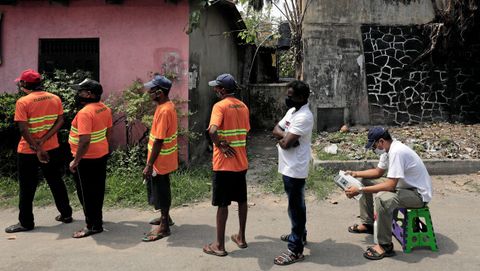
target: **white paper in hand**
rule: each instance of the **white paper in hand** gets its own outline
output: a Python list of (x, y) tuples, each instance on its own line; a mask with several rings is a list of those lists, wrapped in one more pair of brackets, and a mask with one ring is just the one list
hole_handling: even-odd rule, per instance
[[(338, 174), (334, 179), (335, 183), (341, 188), (344, 190), (351, 186), (362, 187), (364, 186), (359, 180), (350, 175), (345, 174), (345, 172), (341, 170), (340, 170)], [(358, 200), (362, 197), (362, 194), (357, 194), (354, 198)]]

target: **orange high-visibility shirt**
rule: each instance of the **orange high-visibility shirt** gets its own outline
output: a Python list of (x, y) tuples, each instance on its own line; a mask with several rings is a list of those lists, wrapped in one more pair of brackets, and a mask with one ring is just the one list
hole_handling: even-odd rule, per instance
[(231, 157), (225, 157), (218, 147), (214, 145), (213, 160), (213, 171), (232, 171), (236, 172), (243, 171), (248, 169), (248, 163), (246, 149), (246, 142), (247, 134), (250, 129), (249, 116), (249, 111), (247, 106), (241, 101), (233, 97), (227, 97), (215, 104), (212, 111), (209, 128), (213, 125), (218, 127), (217, 133), (220, 140), (224, 140), (228, 142), (231, 147), (233, 147), (236, 152), (235, 156)]
[(164, 175), (170, 173), (178, 168), (178, 155), (177, 132), (177, 116), (174, 103), (169, 101), (157, 106), (155, 112), (149, 137), (147, 162), (148, 162), (155, 139), (163, 139), (163, 143), (160, 152), (153, 165), (154, 170), (159, 174)]
[[(30, 133), (34, 139), (39, 139), (47, 133), (54, 124), (58, 117), (59, 116), (63, 115), (63, 109), (61, 101), (59, 97), (53, 94), (43, 91), (35, 91), (17, 100), (16, 104), (14, 120), (18, 122), (22, 121), (28, 123), (28, 128)], [(56, 133), (42, 144), (42, 149), (46, 151), (59, 147), (57, 135)], [(27, 141), (22, 136), (17, 148), (17, 153), (30, 154), (37, 153), (31, 149)]]
[(93, 159), (102, 157), (109, 153), (109, 145), (106, 137), (107, 129), (112, 127), (112, 116), (111, 109), (101, 102), (94, 103), (90, 103), (84, 106), (76, 115), (72, 123), (68, 141), (71, 149), (71, 153), (75, 156), (78, 148), (79, 138), (80, 135), (91, 135), (90, 143), (87, 152), (82, 158)]

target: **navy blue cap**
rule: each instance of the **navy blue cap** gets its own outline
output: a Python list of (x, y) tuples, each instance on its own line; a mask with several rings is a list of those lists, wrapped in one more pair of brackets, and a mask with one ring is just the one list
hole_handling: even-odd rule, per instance
[(170, 90), (172, 83), (170, 80), (165, 77), (158, 74), (155, 74), (152, 80), (144, 84), (144, 87), (150, 89), (157, 87), (164, 90)]
[(103, 89), (100, 83), (94, 80), (86, 78), (88, 79), (86, 79), (80, 83), (75, 85), (71, 85), (72, 89), (79, 91), (80, 90), (87, 90), (97, 95), (102, 95), (103, 91)]
[(365, 146), (366, 149), (370, 149), (374, 143), (380, 139), (384, 134), (386, 130), (383, 127), (377, 126), (369, 129), (368, 136), (368, 141), (366, 145)]
[(216, 86), (220, 86), (226, 89), (230, 90), (234, 90), (238, 89), (238, 85), (233, 76), (229, 74), (221, 74), (215, 79), (217, 80), (209, 81), (208, 85), (213, 87)]

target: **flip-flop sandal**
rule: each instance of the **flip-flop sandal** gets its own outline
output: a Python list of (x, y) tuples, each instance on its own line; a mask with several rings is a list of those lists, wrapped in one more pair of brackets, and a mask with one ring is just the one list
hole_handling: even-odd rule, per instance
[(238, 234), (233, 234), (232, 236), (231, 234), (231, 239), (240, 249), (244, 249), (248, 247), (247, 243), (239, 243), (238, 238), (237, 240)]
[(5, 231), (7, 233), (13, 233), (27, 231), (33, 230), (34, 227), (25, 227), (23, 226), (19, 223), (12, 225), (6, 228)]
[[(291, 234), (283, 234), (285, 235), (281, 235), (280, 238), (282, 241), (287, 242), (288, 242)], [(304, 235), (302, 242), (303, 240), (303, 244), (304, 246), (307, 245), (306, 235)]]
[(216, 256), (223, 257), (228, 255), (228, 252), (224, 251), (219, 251), (215, 250), (211, 247), (212, 245), (213, 244), (209, 244), (203, 247), (203, 252), (207, 254)]
[(103, 228), (101, 229), (96, 230), (92, 229), (85, 228), (81, 230), (76, 232), (72, 235), (72, 237), (77, 239), (87, 237), (91, 235), (97, 234), (103, 232)]
[(290, 251), (287, 251), (278, 256), (274, 259), (274, 264), (279, 265), (289, 265), (294, 263), (300, 261), (304, 260), (305, 256), (302, 254), (296, 254)]
[(386, 249), (383, 253), (380, 253), (372, 247), (368, 247), (366, 251), (364, 252), (363, 256), (368, 259), (371, 260), (380, 260), (384, 258), (385, 257), (390, 257), (395, 256), (395, 252), (392, 246), (392, 249), (387, 251)]
[(348, 232), (352, 233), (361, 234), (365, 233), (366, 234), (373, 234), (373, 226), (368, 224), (361, 224), (363, 225), (368, 229), (364, 230), (360, 230), (357, 228), (361, 225), (357, 224), (355, 224), (353, 225), (348, 227)]
[(71, 216), (69, 217), (64, 217), (61, 215), (57, 215), (55, 218), (56, 221), (62, 222), (67, 224), (73, 222), (73, 218)]
[[(143, 242), (150, 242), (159, 240), (165, 237), (170, 236), (171, 233), (169, 232), (165, 232), (163, 233), (161, 232), (157, 234), (150, 232), (143, 238), (142, 239)], [(154, 238), (151, 238), (152, 237)]]
[[(154, 225), (160, 225), (160, 218), (155, 218), (151, 220), (150, 219), (149, 224)], [(175, 223), (169, 215), (169, 226), (171, 226), (175, 225)]]

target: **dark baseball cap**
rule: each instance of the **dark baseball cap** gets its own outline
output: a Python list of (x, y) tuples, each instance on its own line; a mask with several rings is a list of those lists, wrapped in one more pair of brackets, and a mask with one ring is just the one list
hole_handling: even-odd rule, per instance
[(377, 141), (385, 134), (386, 130), (385, 128), (378, 126), (377, 126), (369, 129), (368, 136), (368, 141), (366, 145), (365, 146), (366, 149), (370, 149), (376, 141)]
[(156, 74), (151, 81), (148, 82), (144, 84), (144, 88), (151, 89), (157, 87), (164, 90), (170, 90), (172, 83), (169, 79), (164, 76), (157, 74)]
[(71, 85), (72, 89), (79, 91), (80, 90), (87, 90), (92, 92), (93, 94), (98, 95), (102, 95), (103, 91), (103, 88), (100, 83), (94, 80), (86, 78), (88, 79), (86, 79), (80, 83), (75, 85)]
[(230, 90), (234, 90), (238, 89), (238, 85), (234, 78), (231, 74), (221, 74), (215, 79), (217, 80), (209, 81), (208, 85), (213, 87), (216, 86), (220, 86), (226, 89)]

